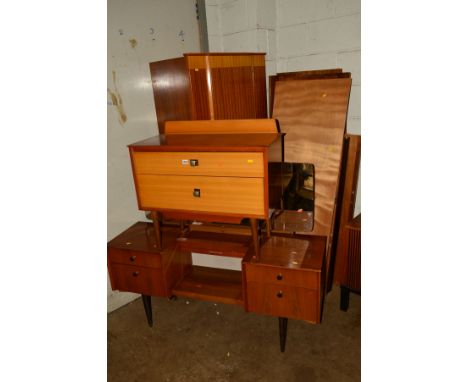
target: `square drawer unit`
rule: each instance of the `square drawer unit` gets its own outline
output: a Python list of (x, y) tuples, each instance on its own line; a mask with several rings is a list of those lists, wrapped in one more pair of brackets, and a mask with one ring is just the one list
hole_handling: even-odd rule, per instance
[(107, 254), (108, 268), (112, 289), (116, 290), (163, 297), (169, 297), (173, 286), (182, 275), (182, 266), (177, 267), (178, 259), (177, 243), (176, 239), (179, 234), (179, 229), (172, 227), (164, 227), (163, 232), (166, 245), (164, 250), (158, 249), (155, 237), (153, 224), (142, 222), (138, 222), (107, 243)]
[(320, 323), (325, 287), (325, 264), (326, 236), (311, 236), (306, 239), (300, 239), (276, 236), (271, 236), (260, 248), (260, 253), (257, 257), (251, 250), (243, 260), (244, 283), (246, 292), (245, 307), (248, 312), (253, 312), (281, 317), (304, 320), (313, 323)]
[[(133, 174), (139, 209), (155, 211), (169, 218), (212, 221), (230, 223), (239, 223), (243, 218), (258, 219), (267, 219), (269, 211), (268, 184), (268, 160), (281, 160), (282, 150), (280, 133), (205, 133), (198, 131), (197, 133), (169, 134), (154, 137), (129, 145)], [(188, 130), (191, 122), (187, 122)]]

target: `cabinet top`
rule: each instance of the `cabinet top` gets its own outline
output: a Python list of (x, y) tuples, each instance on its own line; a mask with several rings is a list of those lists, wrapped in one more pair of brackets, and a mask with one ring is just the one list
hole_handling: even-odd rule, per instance
[(279, 133), (248, 133), (246, 134), (186, 134), (164, 135), (154, 136), (127, 146), (134, 151), (264, 151), (270, 146), (281, 138), (285, 134)]
[(199, 53), (184, 53), (184, 56), (250, 56), (261, 55), (265, 56), (266, 54), (267, 53), (249, 52), (217, 52), (203, 53), (197, 52)]

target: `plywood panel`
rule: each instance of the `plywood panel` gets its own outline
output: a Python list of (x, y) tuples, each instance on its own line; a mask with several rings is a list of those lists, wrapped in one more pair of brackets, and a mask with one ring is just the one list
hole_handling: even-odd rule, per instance
[(351, 83), (351, 79), (347, 78), (342, 79), (277, 81), (276, 85), (273, 118), (277, 118), (282, 132), (286, 133), (284, 140), (285, 162), (306, 162), (315, 164), (315, 179), (316, 183), (315, 194), (315, 217), (314, 234), (330, 236), (331, 232), (340, 168), (343, 142)]

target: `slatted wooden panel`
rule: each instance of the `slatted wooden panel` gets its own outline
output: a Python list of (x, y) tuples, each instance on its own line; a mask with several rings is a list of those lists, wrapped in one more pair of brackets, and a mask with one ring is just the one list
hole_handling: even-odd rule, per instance
[(361, 240), (360, 219), (358, 228), (352, 228), (347, 227), (348, 231), (348, 254), (347, 275), (346, 286), (351, 289), (356, 290), (361, 290)]
[(277, 81), (273, 117), (278, 119), (282, 133), (286, 133), (284, 145), (285, 162), (304, 162), (313, 163), (315, 167), (315, 179), (316, 183), (315, 196), (314, 234), (327, 236), (331, 235), (332, 223), (337, 193), (343, 142), (351, 83), (351, 79), (346, 78), (342, 79)]

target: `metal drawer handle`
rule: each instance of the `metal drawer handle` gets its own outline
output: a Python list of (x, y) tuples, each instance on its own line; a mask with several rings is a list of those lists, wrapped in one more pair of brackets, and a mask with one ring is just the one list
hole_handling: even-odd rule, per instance
[(199, 165), (199, 163), (197, 159), (190, 159), (190, 166), (194, 167)]
[(138, 276), (140, 272), (138, 271), (134, 271), (133, 274), (134, 277), (137, 277)]
[(278, 274), (276, 278), (277, 280), (281, 281), (283, 279), (283, 275), (282, 274)]
[(201, 197), (201, 190), (196, 188), (194, 189), (193, 190), (193, 196), (196, 197)]
[(283, 292), (281, 291), (280, 291), (277, 293), (277, 297), (280, 298), (284, 297), (283, 296)]
[(130, 257), (130, 261), (132, 261), (132, 262), (136, 260), (136, 256), (134, 255)]

